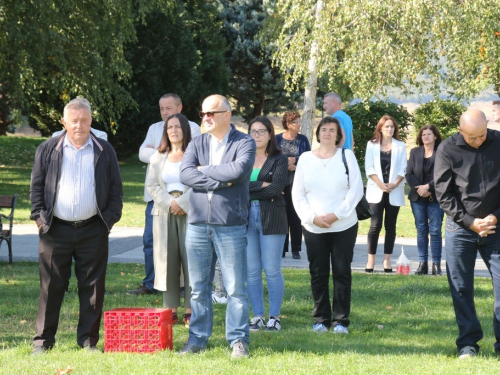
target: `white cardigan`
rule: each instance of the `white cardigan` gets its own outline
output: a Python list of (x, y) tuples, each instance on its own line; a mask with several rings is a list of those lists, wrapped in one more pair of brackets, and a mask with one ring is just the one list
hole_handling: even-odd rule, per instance
[[(378, 176), (379, 180), (383, 182), (383, 178), (380, 159), (380, 143), (374, 143), (368, 140), (365, 157), (365, 172), (367, 177), (366, 198), (369, 203), (379, 203), (383, 197), (383, 192), (369, 176), (374, 174)], [(399, 176), (404, 178), (407, 162), (405, 143), (392, 138), (391, 161), (389, 183), (394, 183)], [(404, 191), (405, 179), (399, 185), (389, 193), (389, 201), (392, 206), (405, 206), (405, 196)]]

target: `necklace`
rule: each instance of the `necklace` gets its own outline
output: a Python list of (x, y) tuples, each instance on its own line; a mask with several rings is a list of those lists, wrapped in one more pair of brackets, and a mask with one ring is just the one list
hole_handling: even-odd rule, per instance
[[(333, 159), (333, 156), (332, 156), (327, 159), (320, 159), (321, 163), (322, 163), (324, 168), (326, 168), (327, 164)], [(325, 163), (324, 160), (327, 160)]]

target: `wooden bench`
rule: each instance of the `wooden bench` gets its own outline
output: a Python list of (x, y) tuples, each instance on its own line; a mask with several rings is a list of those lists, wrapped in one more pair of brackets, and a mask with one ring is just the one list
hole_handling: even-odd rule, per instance
[[(18, 195), (16, 194), (12, 196), (0, 196), (0, 208), (10, 208), (11, 210), (9, 215), (6, 215), (0, 212), (0, 247), (4, 240), (7, 242), (9, 254), (9, 263), (12, 264), (12, 231), (14, 215), (15, 205)], [(7, 224), (7, 220), (9, 225), (8, 229), (4, 229), (8, 226), (3, 224)]]

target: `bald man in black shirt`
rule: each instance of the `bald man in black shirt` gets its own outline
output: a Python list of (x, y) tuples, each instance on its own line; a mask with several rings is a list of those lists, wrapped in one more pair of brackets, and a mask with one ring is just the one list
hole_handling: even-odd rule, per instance
[(445, 241), (447, 272), (459, 333), (456, 343), (460, 358), (475, 357), (480, 348), (477, 342), (482, 339), (483, 333), (476, 312), (474, 302), (474, 269), (478, 250), (492, 277), (495, 297), (494, 310), (494, 330), (496, 341), (494, 348), (496, 353), (500, 355), (500, 230), (496, 230), (500, 213), (500, 132), (487, 128), (487, 121), (483, 112), (474, 109), (461, 114), (459, 132), (442, 142), (436, 153), (434, 176), (436, 194), (441, 207), (447, 215)]

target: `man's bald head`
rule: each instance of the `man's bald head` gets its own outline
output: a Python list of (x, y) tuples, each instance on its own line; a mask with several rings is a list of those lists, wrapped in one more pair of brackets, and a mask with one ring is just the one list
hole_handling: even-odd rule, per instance
[(479, 148), (482, 143), (486, 140), (487, 128), (487, 120), (485, 115), (482, 111), (475, 109), (470, 109), (462, 114), (460, 118), (460, 124), (458, 129), (462, 135), (469, 146), (476, 148)]

